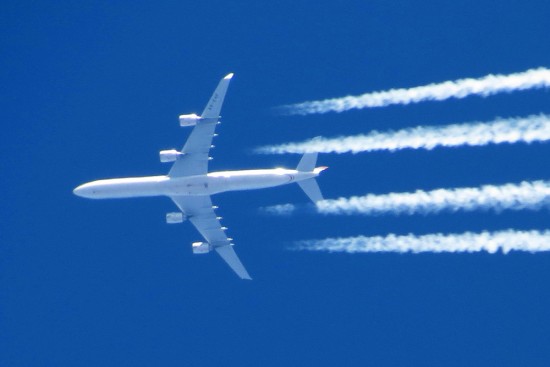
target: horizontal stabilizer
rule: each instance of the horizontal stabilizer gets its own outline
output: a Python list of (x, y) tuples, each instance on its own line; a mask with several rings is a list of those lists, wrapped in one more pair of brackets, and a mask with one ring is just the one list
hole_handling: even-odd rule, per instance
[(314, 170), (316, 163), (318, 154), (319, 153), (316, 152), (312, 153), (305, 153), (302, 157), (296, 169), (297, 171), (306, 172), (310, 172)]
[(311, 178), (303, 181), (299, 181), (297, 182), (298, 184), (310, 199), (315, 203), (319, 201), (323, 200), (323, 197), (319, 187), (315, 178)]

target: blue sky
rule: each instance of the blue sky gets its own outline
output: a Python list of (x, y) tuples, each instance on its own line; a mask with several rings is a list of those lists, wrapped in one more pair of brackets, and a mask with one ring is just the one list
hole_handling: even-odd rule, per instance
[[(264, 216), (257, 208), (284, 203), (307, 203), (298, 187), (221, 194), (213, 198), (241, 257), (255, 281), (240, 282), (216, 256), (193, 256), (189, 245), (201, 237), (189, 224), (169, 226), (164, 223), (165, 213), (176, 209), (167, 198), (92, 202), (74, 196), (71, 189), (84, 182), (108, 177), (164, 174), (169, 168), (158, 162), (158, 150), (181, 147), (188, 132), (178, 126), (176, 115), (201, 111), (221, 76), (235, 72), (224, 106), (211, 170), (296, 166), (299, 155), (253, 155), (254, 147), (322, 136), (348, 135), (420, 125), (437, 125), (550, 112), (546, 89), (493, 96), (306, 116), (277, 116), (271, 109), (278, 105), (499, 73), (512, 73), (550, 64), (547, 28), (550, 4), (546, 1), (389, 2), (385, 1), (311, 2), (297, 0), (269, 2), (246, 1), (74, 2), (5, 1), (0, 18), (0, 73), (3, 132), (0, 136), (3, 203), (0, 220), (0, 366), (215, 366), (284, 365), (547, 366), (550, 360), (550, 254), (335, 254), (287, 251), (292, 241), (337, 236), (446, 233), (508, 229), (548, 229), (548, 211), (480, 212), (414, 216), (326, 216), (302, 213), (290, 217)], [(479, 147), (320, 156), (319, 163), (331, 167), (318, 179), (326, 198), (548, 179), (550, 145), (539, 143)]]

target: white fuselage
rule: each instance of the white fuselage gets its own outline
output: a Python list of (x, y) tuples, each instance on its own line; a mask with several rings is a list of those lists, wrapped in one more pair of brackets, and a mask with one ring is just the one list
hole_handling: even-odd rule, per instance
[(76, 195), (88, 198), (100, 199), (113, 198), (148, 197), (155, 196), (210, 195), (227, 191), (258, 189), (278, 186), (319, 176), (320, 169), (308, 172), (278, 168), (274, 169), (227, 171), (214, 172), (203, 175), (172, 178), (168, 176), (157, 176), (122, 178), (100, 180), (87, 183), (78, 187), (73, 191)]

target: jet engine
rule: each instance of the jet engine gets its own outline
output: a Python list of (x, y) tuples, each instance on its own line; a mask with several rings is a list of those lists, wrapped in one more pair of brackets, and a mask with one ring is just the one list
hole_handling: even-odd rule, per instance
[(197, 124), (197, 123), (201, 118), (201, 116), (199, 116), (193, 113), (194, 114), (179, 115), (179, 120), (180, 126), (184, 127), (193, 126)]
[(209, 243), (205, 242), (196, 242), (192, 243), (192, 249), (194, 254), (204, 254), (209, 252), (212, 250), (212, 246)]
[(180, 156), (184, 154), (174, 149), (170, 149), (172, 150), (164, 150), (160, 151), (159, 156), (160, 154), (160, 161), (163, 163), (176, 161), (179, 156)]
[(166, 214), (166, 223), (169, 224), (174, 224), (181, 223), (187, 219), (187, 218), (183, 213), (179, 212), (172, 212)]

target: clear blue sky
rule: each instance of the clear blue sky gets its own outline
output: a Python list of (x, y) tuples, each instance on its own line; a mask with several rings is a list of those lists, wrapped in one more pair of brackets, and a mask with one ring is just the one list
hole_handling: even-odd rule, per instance
[[(287, 251), (287, 246), (296, 240), (334, 236), (442, 233), (508, 229), (548, 229), (548, 211), (491, 213), (478, 212), (424, 216), (335, 217), (302, 213), (288, 218), (260, 215), (259, 206), (308, 202), (298, 187), (221, 194), (213, 198), (254, 281), (242, 282), (215, 256), (192, 256), (189, 244), (201, 238), (191, 225), (167, 226), (163, 216), (176, 208), (167, 198), (92, 202), (72, 195), (72, 188), (84, 182), (107, 177), (162, 174), (169, 169), (158, 161), (158, 150), (181, 147), (188, 132), (177, 125), (177, 114), (201, 112), (219, 79), (229, 72), (236, 73), (227, 96), (211, 169), (295, 167), (298, 155), (264, 156), (250, 153), (255, 146), (301, 140), (318, 135), (336, 136), (415, 126), (550, 113), (549, 92), (543, 90), (461, 100), (307, 116), (275, 116), (270, 109), (278, 105), (497, 73), (510, 73), (550, 64), (548, 35), (549, 1), (258, 1), (92, 1), (64, 2), (4, 1), (0, 18), (1, 151), (0, 272), (0, 366), (354, 366), (548, 366), (550, 362), (550, 254), (334, 254)], [(542, 143), (349, 155), (322, 155), (318, 163), (332, 167), (318, 180), (326, 198), (343, 196), (548, 179), (550, 145)]]

